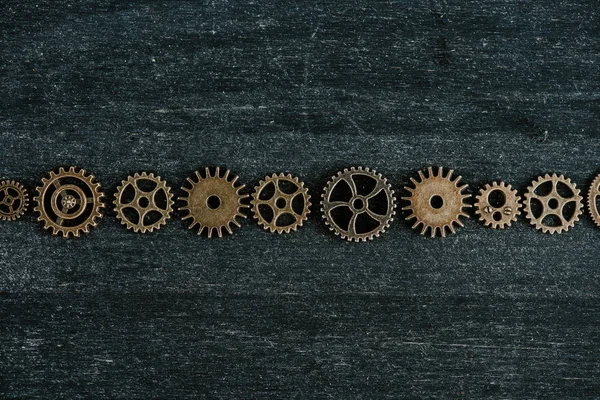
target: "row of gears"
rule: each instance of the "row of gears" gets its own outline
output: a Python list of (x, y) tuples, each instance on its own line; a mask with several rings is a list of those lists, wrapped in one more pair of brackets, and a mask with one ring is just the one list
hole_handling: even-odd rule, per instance
[[(311, 198), (303, 182), (289, 174), (273, 174), (260, 181), (251, 196), (241, 192), (246, 187), (238, 182), (238, 177), (217, 167), (196, 172), (185, 180), (180, 198), (182, 219), (190, 221), (189, 228), (209, 237), (221, 237), (240, 225), (239, 219), (246, 217), (242, 209), (251, 208), (256, 222), (270, 232), (287, 233), (294, 231), (306, 221), (310, 212)], [(583, 199), (575, 183), (561, 175), (553, 174), (537, 177), (528, 188), (523, 200), (509, 184), (494, 182), (481, 188), (475, 199), (475, 213), (484, 224), (494, 229), (503, 229), (511, 226), (522, 212), (537, 229), (550, 234), (565, 232), (578, 221), (583, 209)], [(372, 169), (359, 167), (341, 170), (327, 182), (322, 195), (321, 208), (326, 225), (337, 235), (350, 241), (366, 241), (377, 237), (388, 229), (396, 213), (396, 199), (388, 180)], [(71, 167), (51, 171), (36, 190), (34, 199), (38, 220), (55, 235), (78, 237), (98, 224), (105, 206), (100, 184), (95, 181), (95, 177), (82, 169)], [(473, 206), (467, 202), (471, 195), (464, 192), (467, 187), (452, 170), (431, 167), (419, 172), (405, 188), (407, 196), (403, 197), (406, 220), (423, 235), (444, 237), (463, 225), (463, 219), (469, 218), (468, 210)], [(145, 172), (131, 175), (118, 186), (113, 203), (117, 218), (128, 229), (140, 233), (152, 232), (165, 224), (171, 217), (174, 205), (172, 189), (158, 176)], [(0, 186), (0, 220), (14, 220), (25, 214), (29, 204), (28, 191), (16, 181), (1, 181)], [(591, 185), (588, 198), (590, 216), (600, 228), (600, 174)]]

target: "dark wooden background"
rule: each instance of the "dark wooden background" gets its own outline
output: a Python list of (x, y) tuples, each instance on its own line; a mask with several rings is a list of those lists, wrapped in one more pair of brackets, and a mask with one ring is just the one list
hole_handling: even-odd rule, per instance
[[(193, 170), (209, 165), (227, 166), (251, 187), (267, 174), (287, 170), (305, 179), (315, 199), (329, 177), (339, 169), (355, 165), (371, 166), (389, 178), (398, 193), (417, 169), (433, 165), (452, 167), (463, 175), (472, 192), (488, 181), (500, 178), (523, 190), (536, 175), (549, 172), (565, 173), (585, 189), (600, 170), (600, 6), (596, 0), (366, 1), (62, 1), (4, 0), (0, 5), (0, 178), (20, 179), (32, 190), (49, 170), (61, 165), (78, 165), (96, 174), (111, 199), (120, 180), (137, 171), (157, 171), (177, 189)], [(512, 230), (493, 232), (472, 219), (458, 234), (443, 240), (422, 239), (398, 217), (387, 235), (367, 244), (345, 243), (324, 229), (316, 206), (306, 226), (294, 234), (278, 236), (265, 232), (249, 219), (234, 236), (215, 241), (195, 236), (177, 217), (157, 234), (137, 235), (122, 228), (109, 210), (97, 229), (80, 241), (51, 237), (30, 215), (17, 222), (0, 224), (0, 397), (5, 399), (152, 398), (277, 399), (482, 398), (555, 398), (600, 397), (599, 232), (586, 214), (572, 232), (555, 236), (541, 234), (521, 219)]]

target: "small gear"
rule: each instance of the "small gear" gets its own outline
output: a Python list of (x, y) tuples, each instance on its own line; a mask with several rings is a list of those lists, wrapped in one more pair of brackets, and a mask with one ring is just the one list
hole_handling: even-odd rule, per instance
[(61, 233), (63, 237), (69, 237), (69, 233), (78, 238), (82, 232), (89, 233), (90, 226), (97, 226), (97, 219), (102, 217), (101, 208), (105, 207), (102, 201), (103, 195), (100, 184), (94, 182), (95, 176), (86, 174), (85, 170), (71, 167), (67, 170), (60, 168), (57, 173), (51, 171), (48, 178), (42, 178), (42, 186), (36, 188), (38, 194), (34, 199), (36, 203), (35, 211), (39, 213), (38, 221), (43, 222), (46, 229), (52, 229), (53, 236)]
[(160, 177), (150, 173), (142, 172), (144, 173), (137, 173), (123, 181), (117, 189), (114, 202), (117, 217), (127, 228), (139, 233), (151, 232), (165, 224), (170, 217), (174, 203), (171, 189)]
[(12, 181), (2, 181), (0, 184), (0, 220), (6, 221), (19, 219), (25, 213), (29, 204), (29, 199), (27, 190), (19, 183), (11, 180)]
[(466, 184), (460, 185), (461, 176), (453, 177), (453, 169), (444, 176), (443, 168), (439, 167), (436, 175), (432, 167), (429, 166), (427, 178), (422, 171), (418, 171), (420, 181), (410, 178), (415, 188), (404, 187), (411, 195), (402, 198), (411, 204), (402, 209), (411, 213), (405, 219), (415, 221), (411, 228), (415, 229), (421, 226), (421, 235), (425, 235), (429, 228), (431, 237), (435, 237), (439, 233), (442, 237), (446, 237), (446, 229), (455, 234), (455, 225), (464, 226), (459, 217), (469, 218), (468, 214), (464, 212), (465, 207), (470, 209), (470, 205), (464, 202), (472, 195), (462, 192), (467, 188)]
[(246, 218), (240, 209), (250, 207), (242, 201), (250, 196), (239, 192), (246, 186), (237, 184), (238, 176), (230, 177), (230, 171), (226, 170), (221, 178), (219, 166), (212, 175), (210, 169), (206, 167), (204, 176), (197, 170), (195, 174), (196, 179), (187, 178), (190, 187), (181, 187), (188, 194), (180, 198), (185, 204), (180, 210), (188, 213), (182, 219), (192, 219), (190, 230), (198, 225), (200, 235), (205, 229), (210, 239), (215, 231), (219, 237), (223, 237), (223, 229), (232, 234), (231, 224), (240, 227), (237, 217)]
[(310, 196), (306, 187), (304, 187), (304, 183), (299, 181), (297, 177), (293, 177), (289, 174), (285, 175), (281, 173), (265, 177), (255, 188), (251, 202), (254, 217), (265, 230), (270, 230), (270, 232), (287, 233), (294, 231), (307, 220), (307, 216), (310, 212)]
[(385, 232), (393, 220), (396, 207), (394, 193), (390, 185), (382, 175), (368, 168), (353, 167), (339, 172), (325, 186), (321, 202), (323, 217), (330, 230), (343, 239), (356, 242), (370, 240)]
[(521, 199), (516, 190), (515, 191), (509, 183), (508, 185), (503, 182), (493, 182), (492, 184), (488, 184), (482, 189), (476, 197), (475, 212), (484, 224), (494, 229), (503, 229), (511, 226), (512, 222), (516, 222), (522, 206)]
[(588, 203), (590, 214), (596, 225), (600, 228), (600, 211), (598, 206), (600, 198), (600, 175), (598, 175), (593, 182), (590, 188), (588, 199)]
[(555, 174), (547, 175), (541, 176), (534, 180), (525, 195), (525, 209), (526, 215), (532, 225), (543, 232), (552, 234), (565, 232), (574, 226), (582, 212), (583, 205), (580, 191), (572, 181), (562, 175), (558, 176)]

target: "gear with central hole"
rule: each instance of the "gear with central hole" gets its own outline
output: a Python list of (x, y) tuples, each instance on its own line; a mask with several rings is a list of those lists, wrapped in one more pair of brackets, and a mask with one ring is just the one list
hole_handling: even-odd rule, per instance
[(323, 217), (330, 230), (343, 239), (356, 242), (370, 240), (385, 232), (393, 220), (396, 207), (394, 193), (390, 185), (382, 175), (368, 168), (353, 167), (339, 172), (325, 186), (321, 202)]
[(244, 201), (250, 196), (239, 192), (246, 186), (237, 183), (238, 176), (232, 176), (227, 169), (222, 177), (218, 166), (213, 175), (208, 167), (203, 175), (197, 170), (194, 176), (188, 178), (182, 189), (186, 194), (180, 197), (184, 204), (180, 210), (187, 214), (182, 217), (183, 220), (191, 219), (190, 229), (197, 228), (199, 234), (205, 232), (210, 239), (215, 234), (222, 238), (224, 230), (231, 234), (233, 233), (232, 225), (239, 227), (241, 226), (237, 219), (247, 217), (241, 212), (241, 208), (250, 208)]
[(19, 183), (14, 181), (2, 181), (0, 184), (0, 220), (7, 221), (13, 221), (21, 217), (25, 212), (29, 204), (29, 199), (27, 190)]
[(253, 214), (259, 225), (273, 233), (288, 233), (296, 230), (307, 220), (311, 205), (308, 190), (299, 179), (289, 174), (285, 175), (282, 173), (265, 177), (255, 188), (251, 202)]
[[(509, 184), (502, 182), (494, 182), (491, 184), (487, 184), (480, 191), (476, 197), (475, 208), (475, 213), (479, 216), (479, 220), (492, 229), (504, 229), (511, 226), (512, 222), (516, 222), (522, 206), (520, 197), (515, 189)], [(496, 201), (495, 197), (499, 198)]]
[(402, 209), (409, 212), (405, 220), (415, 220), (411, 228), (416, 229), (421, 227), (421, 235), (426, 235), (428, 230), (432, 238), (438, 235), (445, 237), (446, 231), (455, 234), (455, 225), (463, 227), (464, 225), (460, 218), (470, 218), (464, 210), (471, 207), (465, 202), (471, 195), (463, 192), (469, 185), (460, 184), (461, 176), (453, 177), (453, 169), (445, 175), (442, 167), (438, 167), (437, 173), (429, 166), (427, 177), (422, 171), (418, 171), (419, 179), (410, 178), (414, 187), (404, 187), (411, 195), (402, 198), (410, 204)]
[(600, 174), (594, 180), (590, 188), (588, 199), (588, 203), (590, 214), (595, 224), (600, 228), (600, 212), (599, 208), (600, 192)]
[(95, 182), (95, 177), (82, 169), (71, 167), (67, 170), (61, 167), (57, 172), (51, 171), (48, 178), (42, 178), (42, 186), (36, 188), (38, 194), (34, 199), (36, 204), (35, 211), (39, 213), (38, 221), (43, 222), (46, 229), (51, 229), (53, 235), (61, 234), (64, 238), (72, 234), (75, 237), (79, 237), (81, 233), (89, 233), (90, 227), (95, 227), (102, 216), (101, 210), (104, 206), (102, 201), (103, 195), (100, 184)]
[(144, 172), (135, 174), (122, 181), (120, 186), (118, 186), (114, 201), (116, 216), (126, 228), (138, 233), (152, 232), (166, 223), (170, 216), (174, 202), (171, 189), (160, 177)]
[(565, 232), (574, 226), (582, 212), (583, 205), (580, 191), (572, 181), (562, 175), (558, 176), (555, 174), (547, 175), (536, 178), (529, 187), (525, 196), (525, 209), (526, 215), (532, 225), (543, 232), (552, 234)]

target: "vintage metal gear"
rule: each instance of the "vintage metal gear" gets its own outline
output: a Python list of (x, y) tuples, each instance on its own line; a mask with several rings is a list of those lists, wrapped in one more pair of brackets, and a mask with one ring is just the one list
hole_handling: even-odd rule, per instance
[(590, 188), (588, 199), (588, 203), (590, 214), (593, 220), (598, 227), (600, 227), (600, 211), (598, 206), (600, 198), (600, 174), (594, 180)]
[(21, 217), (26, 211), (29, 204), (29, 199), (27, 190), (19, 183), (11, 180), (12, 181), (2, 181), (0, 184), (0, 220), (7, 221), (12, 221)]
[(237, 184), (238, 176), (231, 176), (228, 169), (221, 178), (219, 166), (212, 175), (210, 169), (206, 167), (204, 177), (199, 171), (195, 171), (195, 177), (186, 178), (190, 188), (183, 186), (182, 189), (186, 194), (179, 198), (186, 204), (179, 209), (187, 213), (181, 219), (191, 219), (190, 229), (198, 227), (198, 234), (202, 234), (205, 230), (210, 239), (215, 232), (219, 237), (223, 237), (223, 228), (230, 234), (234, 233), (230, 225), (241, 226), (237, 218), (247, 218), (240, 210), (250, 206), (243, 201), (250, 196), (239, 192), (246, 186)]
[(259, 225), (263, 226), (265, 230), (269, 230), (270, 232), (287, 233), (294, 231), (305, 222), (310, 211), (310, 196), (307, 189), (299, 179), (289, 174), (285, 175), (281, 173), (265, 177), (255, 188), (251, 202), (253, 214)]
[(422, 171), (418, 171), (420, 181), (410, 177), (414, 187), (404, 187), (411, 195), (402, 198), (411, 204), (402, 209), (409, 212), (406, 220), (415, 220), (411, 228), (416, 229), (421, 226), (421, 235), (425, 235), (429, 229), (432, 238), (438, 234), (445, 238), (447, 229), (450, 233), (455, 233), (455, 225), (464, 226), (459, 217), (469, 218), (468, 214), (463, 210), (471, 206), (465, 202), (472, 195), (463, 193), (468, 185), (460, 184), (461, 176), (453, 177), (453, 169), (445, 175), (442, 167), (438, 167), (437, 173), (429, 166), (427, 178)]
[(42, 186), (36, 188), (38, 194), (34, 199), (36, 203), (35, 211), (39, 213), (38, 221), (43, 222), (46, 229), (51, 229), (53, 235), (62, 234), (63, 237), (67, 237), (71, 234), (77, 238), (82, 233), (89, 233), (90, 227), (97, 226), (97, 220), (102, 217), (101, 209), (105, 206), (102, 201), (103, 195), (100, 184), (95, 182), (95, 177), (76, 167), (71, 167), (67, 170), (61, 168), (57, 172), (51, 171), (48, 178), (42, 178)]
[(479, 220), (483, 222), (485, 225), (494, 229), (503, 229), (511, 226), (512, 222), (516, 222), (522, 206), (520, 197), (515, 189), (509, 184), (502, 182), (494, 182), (491, 184), (487, 184), (480, 191), (476, 197), (475, 212), (479, 216)]
[(525, 208), (526, 215), (532, 225), (543, 232), (552, 234), (565, 232), (574, 226), (582, 212), (583, 205), (580, 191), (572, 181), (562, 175), (558, 176), (555, 174), (547, 175), (536, 178), (529, 187), (525, 196)]
[(334, 233), (344, 239), (355, 242), (370, 240), (385, 232), (393, 220), (396, 206), (394, 192), (385, 178), (374, 170), (360, 167), (354, 167), (338, 172), (326, 185), (322, 196), (321, 209), (325, 222)]
[(174, 203), (171, 189), (161, 177), (144, 172), (135, 174), (122, 181), (120, 186), (118, 186), (114, 201), (116, 216), (126, 228), (141, 233), (152, 232), (166, 223), (172, 212), (172, 207)]

